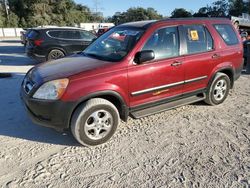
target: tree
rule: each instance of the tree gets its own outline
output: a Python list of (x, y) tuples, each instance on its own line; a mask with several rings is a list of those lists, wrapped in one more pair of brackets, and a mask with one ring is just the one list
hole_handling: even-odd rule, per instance
[[(95, 17), (90, 11), (88, 7), (78, 4), (77, 4), (72, 0), (9, 0), (9, 4), (11, 11), (15, 13), (18, 17), (18, 24), (23, 27), (32, 27), (36, 26), (43, 25), (74, 26), (82, 22), (86, 22), (93, 21)], [(98, 17), (98, 19), (102, 20), (102, 17)]]
[(175, 18), (188, 17), (192, 17), (192, 16), (191, 12), (190, 12), (183, 8), (176, 8), (171, 14), (171, 18)]
[(193, 14), (193, 17), (208, 17), (208, 8), (207, 7), (203, 7), (199, 9), (198, 12)]
[(4, 27), (5, 23), (5, 18), (3, 6), (0, 4), (0, 27)]
[(9, 19), (7, 20), (6, 18), (5, 22), (5, 26), (8, 27), (18, 27), (18, 23), (19, 19), (17, 15), (15, 13), (11, 12), (9, 12)]
[(219, 0), (217, 1), (213, 2), (211, 6), (207, 6), (207, 13), (209, 17), (226, 17), (228, 14), (228, 1), (226, 0)]
[(243, 13), (247, 13), (248, 11), (246, 2), (245, 2), (242, 0), (229, 0), (229, 15), (234, 16), (239, 16)]
[(109, 20), (117, 25), (122, 23), (135, 21), (150, 20), (156, 20), (161, 19), (164, 17), (158, 13), (155, 9), (151, 8), (143, 9), (145, 8), (138, 7), (136, 8), (130, 8), (125, 12), (116, 12)]
[(150, 19), (154, 19), (152, 20), (156, 19), (155, 20), (161, 19), (164, 17), (158, 13), (154, 8), (149, 7), (149, 9), (148, 7), (146, 12), (149, 18)]
[(245, 8), (244, 13), (246, 13), (250, 14), (250, 0), (243, 1), (245, 2)]

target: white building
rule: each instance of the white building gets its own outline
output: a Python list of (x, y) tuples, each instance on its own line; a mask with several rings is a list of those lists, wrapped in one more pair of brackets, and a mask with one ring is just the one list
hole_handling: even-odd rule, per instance
[(98, 29), (107, 27), (109, 28), (114, 26), (114, 24), (112, 23), (80, 23), (80, 28), (82, 28), (89, 31), (92, 30), (98, 30)]

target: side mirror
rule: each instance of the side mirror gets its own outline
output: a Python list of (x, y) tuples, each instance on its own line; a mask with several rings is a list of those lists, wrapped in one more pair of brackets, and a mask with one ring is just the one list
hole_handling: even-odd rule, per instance
[(152, 50), (144, 50), (146, 51), (141, 51), (136, 53), (135, 58), (134, 60), (136, 64), (141, 64), (146, 62), (150, 62), (149, 61), (154, 59), (155, 57), (154, 51)]

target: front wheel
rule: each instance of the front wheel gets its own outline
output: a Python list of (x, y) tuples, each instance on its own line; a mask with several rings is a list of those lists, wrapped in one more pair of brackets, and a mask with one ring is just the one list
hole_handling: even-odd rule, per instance
[(226, 74), (222, 73), (217, 73), (214, 79), (208, 89), (205, 101), (208, 104), (213, 105), (217, 105), (223, 103), (224, 101), (227, 97), (229, 93), (230, 87), (230, 80), (228, 76)]
[(119, 114), (117, 108), (110, 102), (104, 99), (99, 98), (95, 98), (89, 100), (82, 105), (77, 108), (73, 115), (71, 123), (71, 131), (76, 140), (81, 144), (85, 146), (93, 146), (105, 143), (107, 141), (112, 137), (115, 132), (120, 121)]

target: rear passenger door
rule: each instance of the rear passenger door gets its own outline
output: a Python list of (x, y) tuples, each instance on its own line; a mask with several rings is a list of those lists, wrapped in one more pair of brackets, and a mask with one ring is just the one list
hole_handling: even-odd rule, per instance
[(64, 37), (67, 41), (67, 50), (69, 54), (76, 53), (82, 51), (82, 45), (80, 33), (78, 30), (68, 30), (68, 31), (64, 33)]
[(208, 77), (212, 71), (215, 62), (219, 60), (220, 54), (216, 54), (214, 50), (214, 41), (209, 31), (205, 26), (206, 25), (198, 24), (196, 25), (184, 25), (182, 28), (182, 32), (184, 36), (184, 50), (185, 52), (183, 64), (185, 78), (185, 82), (183, 90), (183, 94), (194, 92), (205, 89), (207, 86), (208, 81)]

